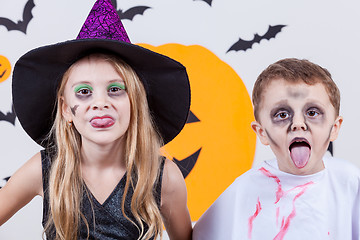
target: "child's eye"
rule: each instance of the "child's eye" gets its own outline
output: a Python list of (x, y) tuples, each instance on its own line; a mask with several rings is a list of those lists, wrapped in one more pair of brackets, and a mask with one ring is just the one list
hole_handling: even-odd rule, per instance
[(109, 95), (113, 96), (117, 96), (122, 94), (125, 90), (126, 89), (124, 84), (122, 83), (115, 82), (115, 83), (110, 84), (107, 88), (107, 92), (108, 90)]
[(90, 94), (92, 92), (90, 90), (86, 88), (83, 88), (79, 90), (78, 89), (77, 94), (86, 95)]
[(319, 115), (319, 112), (318, 112), (314, 110), (309, 110), (307, 113), (308, 116), (311, 117), (315, 117)]
[(74, 89), (75, 94), (77, 97), (82, 98), (91, 96), (92, 92), (93, 92), (93, 88), (90, 85), (86, 84), (81, 84), (77, 85)]
[(109, 92), (114, 93), (115, 93), (122, 90), (121, 88), (117, 87), (112, 87), (108, 89)]
[(289, 113), (284, 111), (282, 111), (278, 113), (275, 115), (275, 118), (282, 120), (289, 118)]

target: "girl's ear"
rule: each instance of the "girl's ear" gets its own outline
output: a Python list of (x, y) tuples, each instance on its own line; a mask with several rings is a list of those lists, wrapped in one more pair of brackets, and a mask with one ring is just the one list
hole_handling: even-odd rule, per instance
[(67, 122), (72, 122), (72, 116), (70, 107), (67, 105), (65, 100), (63, 96), (61, 96), (60, 99), (60, 103), (61, 107), (62, 115)]
[(335, 121), (331, 130), (330, 137), (330, 141), (335, 141), (338, 136), (339, 131), (343, 121), (343, 117), (342, 116), (338, 116)]
[(251, 123), (251, 126), (255, 133), (256, 133), (262, 144), (267, 145), (269, 145), (268, 136), (267, 138), (266, 132), (263, 128), (259, 122), (255, 121)]

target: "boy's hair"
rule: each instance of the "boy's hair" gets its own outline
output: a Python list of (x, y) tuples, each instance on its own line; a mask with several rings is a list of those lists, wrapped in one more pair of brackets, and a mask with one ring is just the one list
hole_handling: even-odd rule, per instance
[(303, 82), (309, 85), (313, 85), (319, 83), (323, 84), (328, 94), (331, 103), (335, 109), (336, 116), (340, 115), (339, 114), (340, 106), (340, 92), (334, 81), (332, 80), (331, 75), (326, 69), (307, 60), (303, 60), (292, 58), (286, 58), (278, 61), (268, 66), (258, 77), (254, 85), (252, 96), (252, 100), (254, 108), (254, 115), (256, 120), (259, 120), (259, 111), (262, 100), (262, 96), (264, 91), (269, 84), (274, 80), (278, 79), (282, 79), (288, 82), (292, 83), (296, 83)]

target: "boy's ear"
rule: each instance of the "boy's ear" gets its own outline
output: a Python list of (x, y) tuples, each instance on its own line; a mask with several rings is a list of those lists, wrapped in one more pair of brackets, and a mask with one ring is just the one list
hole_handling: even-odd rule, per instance
[(72, 116), (70, 108), (66, 103), (63, 96), (61, 96), (61, 102), (60, 100), (61, 105), (61, 109), (62, 115), (65, 119), (67, 122), (71, 122), (72, 120)]
[(338, 136), (339, 131), (342, 123), (343, 122), (343, 118), (342, 116), (338, 116), (335, 121), (331, 130), (330, 137), (330, 141), (335, 141)]
[(251, 123), (251, 126), (252, 128), (259, 138), (262, 144), (267, 145), (269, 145), (268, 136), (267, 138), (266, 132), (263, 128), (259, 122), (255, 121)]

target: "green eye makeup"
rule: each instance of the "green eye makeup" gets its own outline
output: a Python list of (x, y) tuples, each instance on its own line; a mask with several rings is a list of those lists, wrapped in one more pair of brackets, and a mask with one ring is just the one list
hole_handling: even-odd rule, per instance
[(86, 84), (80, 84), (76, 86), (75, 85), (74, 92), (76, 93), (83, 89), (87, 89), (91, 91), (93, 91), (93, 89), (90, 85)]
[(112, 89), (110, 88), (116, 87), (120, 88), (122, 90), (126, 90), (125, 84), (123, 83), (117, 82), (113, 82), (115, 83), (111, 83), (107, 88), (107, 90)]

